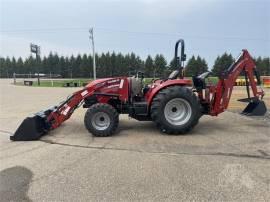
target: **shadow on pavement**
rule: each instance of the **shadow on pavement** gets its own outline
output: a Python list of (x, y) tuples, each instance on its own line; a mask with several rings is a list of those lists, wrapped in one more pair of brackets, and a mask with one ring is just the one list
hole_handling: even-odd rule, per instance
[(5, 202), (8, 201), (28, 201), (26, 202), (32, 201), (28, 198), (27, 194), (29, 186), (29, 184), (31, 181), (33, 175), (31, 171), (28, 169), (24, 167), (19, 166), (15, 166), (15, 167), (8, 168), (0, 172), (0, 191), (1, 201)]

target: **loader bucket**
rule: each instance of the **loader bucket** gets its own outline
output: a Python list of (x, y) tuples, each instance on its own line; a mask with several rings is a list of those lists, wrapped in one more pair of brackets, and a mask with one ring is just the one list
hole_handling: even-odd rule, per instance
[(243, 115), (252, 116), (263, 116), (266, 112), (267, 111), (264, 101), (258, 100), (254, 102), (250, 102), (243, 111), (242, 113)]
[(45, 120), (45, 118), (41, 116), (36, 114), (35, 116), (25, 118), (19, 127), (16, 131), (13, 136), (10, 136), (10, 140), (15, 141), (26, 141), (37, 140), (43, 135), (47, 132), (47, 128)]

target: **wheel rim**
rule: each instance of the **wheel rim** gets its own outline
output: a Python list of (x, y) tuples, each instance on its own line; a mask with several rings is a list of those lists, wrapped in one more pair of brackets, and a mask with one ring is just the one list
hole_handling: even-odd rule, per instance
[(91, 119), (91, 122), (93, 126), (96, 130), (105, 130), (109, 127), (110, 123), (110, 118), (108, 114), (104, 112), (97, 112), (96, 115), (95, 113)]
[(171, 100), (165, 105), (164, 112), (164, 114), (166, 119), (170, 124), (175, 125), (177, 126), (186, 124), (189, 120), (191, 118), (192, 110), (190, 105), (189, 102), (181, 98), (175, 98)]

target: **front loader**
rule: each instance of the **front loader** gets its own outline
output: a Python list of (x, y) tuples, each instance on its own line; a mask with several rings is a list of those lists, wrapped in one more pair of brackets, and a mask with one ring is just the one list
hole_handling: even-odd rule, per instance
[[(246, 79), (247, 98), (239, 100), (249, 103), (242, 113), (249, 116), (261, 116), (265, 114), (267, 109), (263, 101), (264, 91), (256, 87), (260, 84), (260, 78), (258, 75), (255, 64), (247, 50), (243, 50), (239, 57), (236, 60), (226, 71), (222, 72), (216, 85), (212, 85), (206, 84), (205, 79), (209, 76), (210, 72), (206, 72), (198, 76), (194, 76), (192, 80), (184, 77), (184, 61), (186, 60), (184, 40), (180, 39), (175, 46), (175, 64), (176, 70), (171, 73), (168, 78), (155, 80), (149, 85), (143, 87), (143, 75), (140, 71), (134, 77), (121, 77), (100, 79), (90, 82), (87, 86), (71, 95), (64, 101), (57, 105), (26, 118), (15, 132), (9, 139), (16, 141), (38, 140), (42, 136), (50, 131), (59, 127), (64, 121), (68, 120), (76, 109), (82, 105), (84, 108), (88, 108), (85, 115), (84, 122), (86, 129), (95, 136), (103, 137), (112, 135), (118, 127), (119, 119), (119, 114), (126, 114), (135, 119), (141, 121), (154, 121), (159, 129), (163, 132), (169, 134), (185, 134), (198, 124), (199, 120), (202, 115), (207, 115), (216, 116), (227, 109), (236, 79), (243, 72)], [(178, 54), (178, 48), (181, 44), (180, 57)]]

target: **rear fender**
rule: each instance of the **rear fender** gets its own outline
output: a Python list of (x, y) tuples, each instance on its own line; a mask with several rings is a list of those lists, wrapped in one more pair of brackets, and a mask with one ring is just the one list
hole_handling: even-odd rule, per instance
[[(177, 85), (184, 86), (192, 86), (192, 81), (189, 79), (177, 79), (173, 80), (168, 80), (164, 82), (158, 83), (153, 83), (150, 89), (145, 96), (148, 103), (148, 106), (151, 106), (152, 101), (155, 96), (163, 89), (168, 88), (168, 87)], [(149, 108), (150, 110), (150, 107)]]

